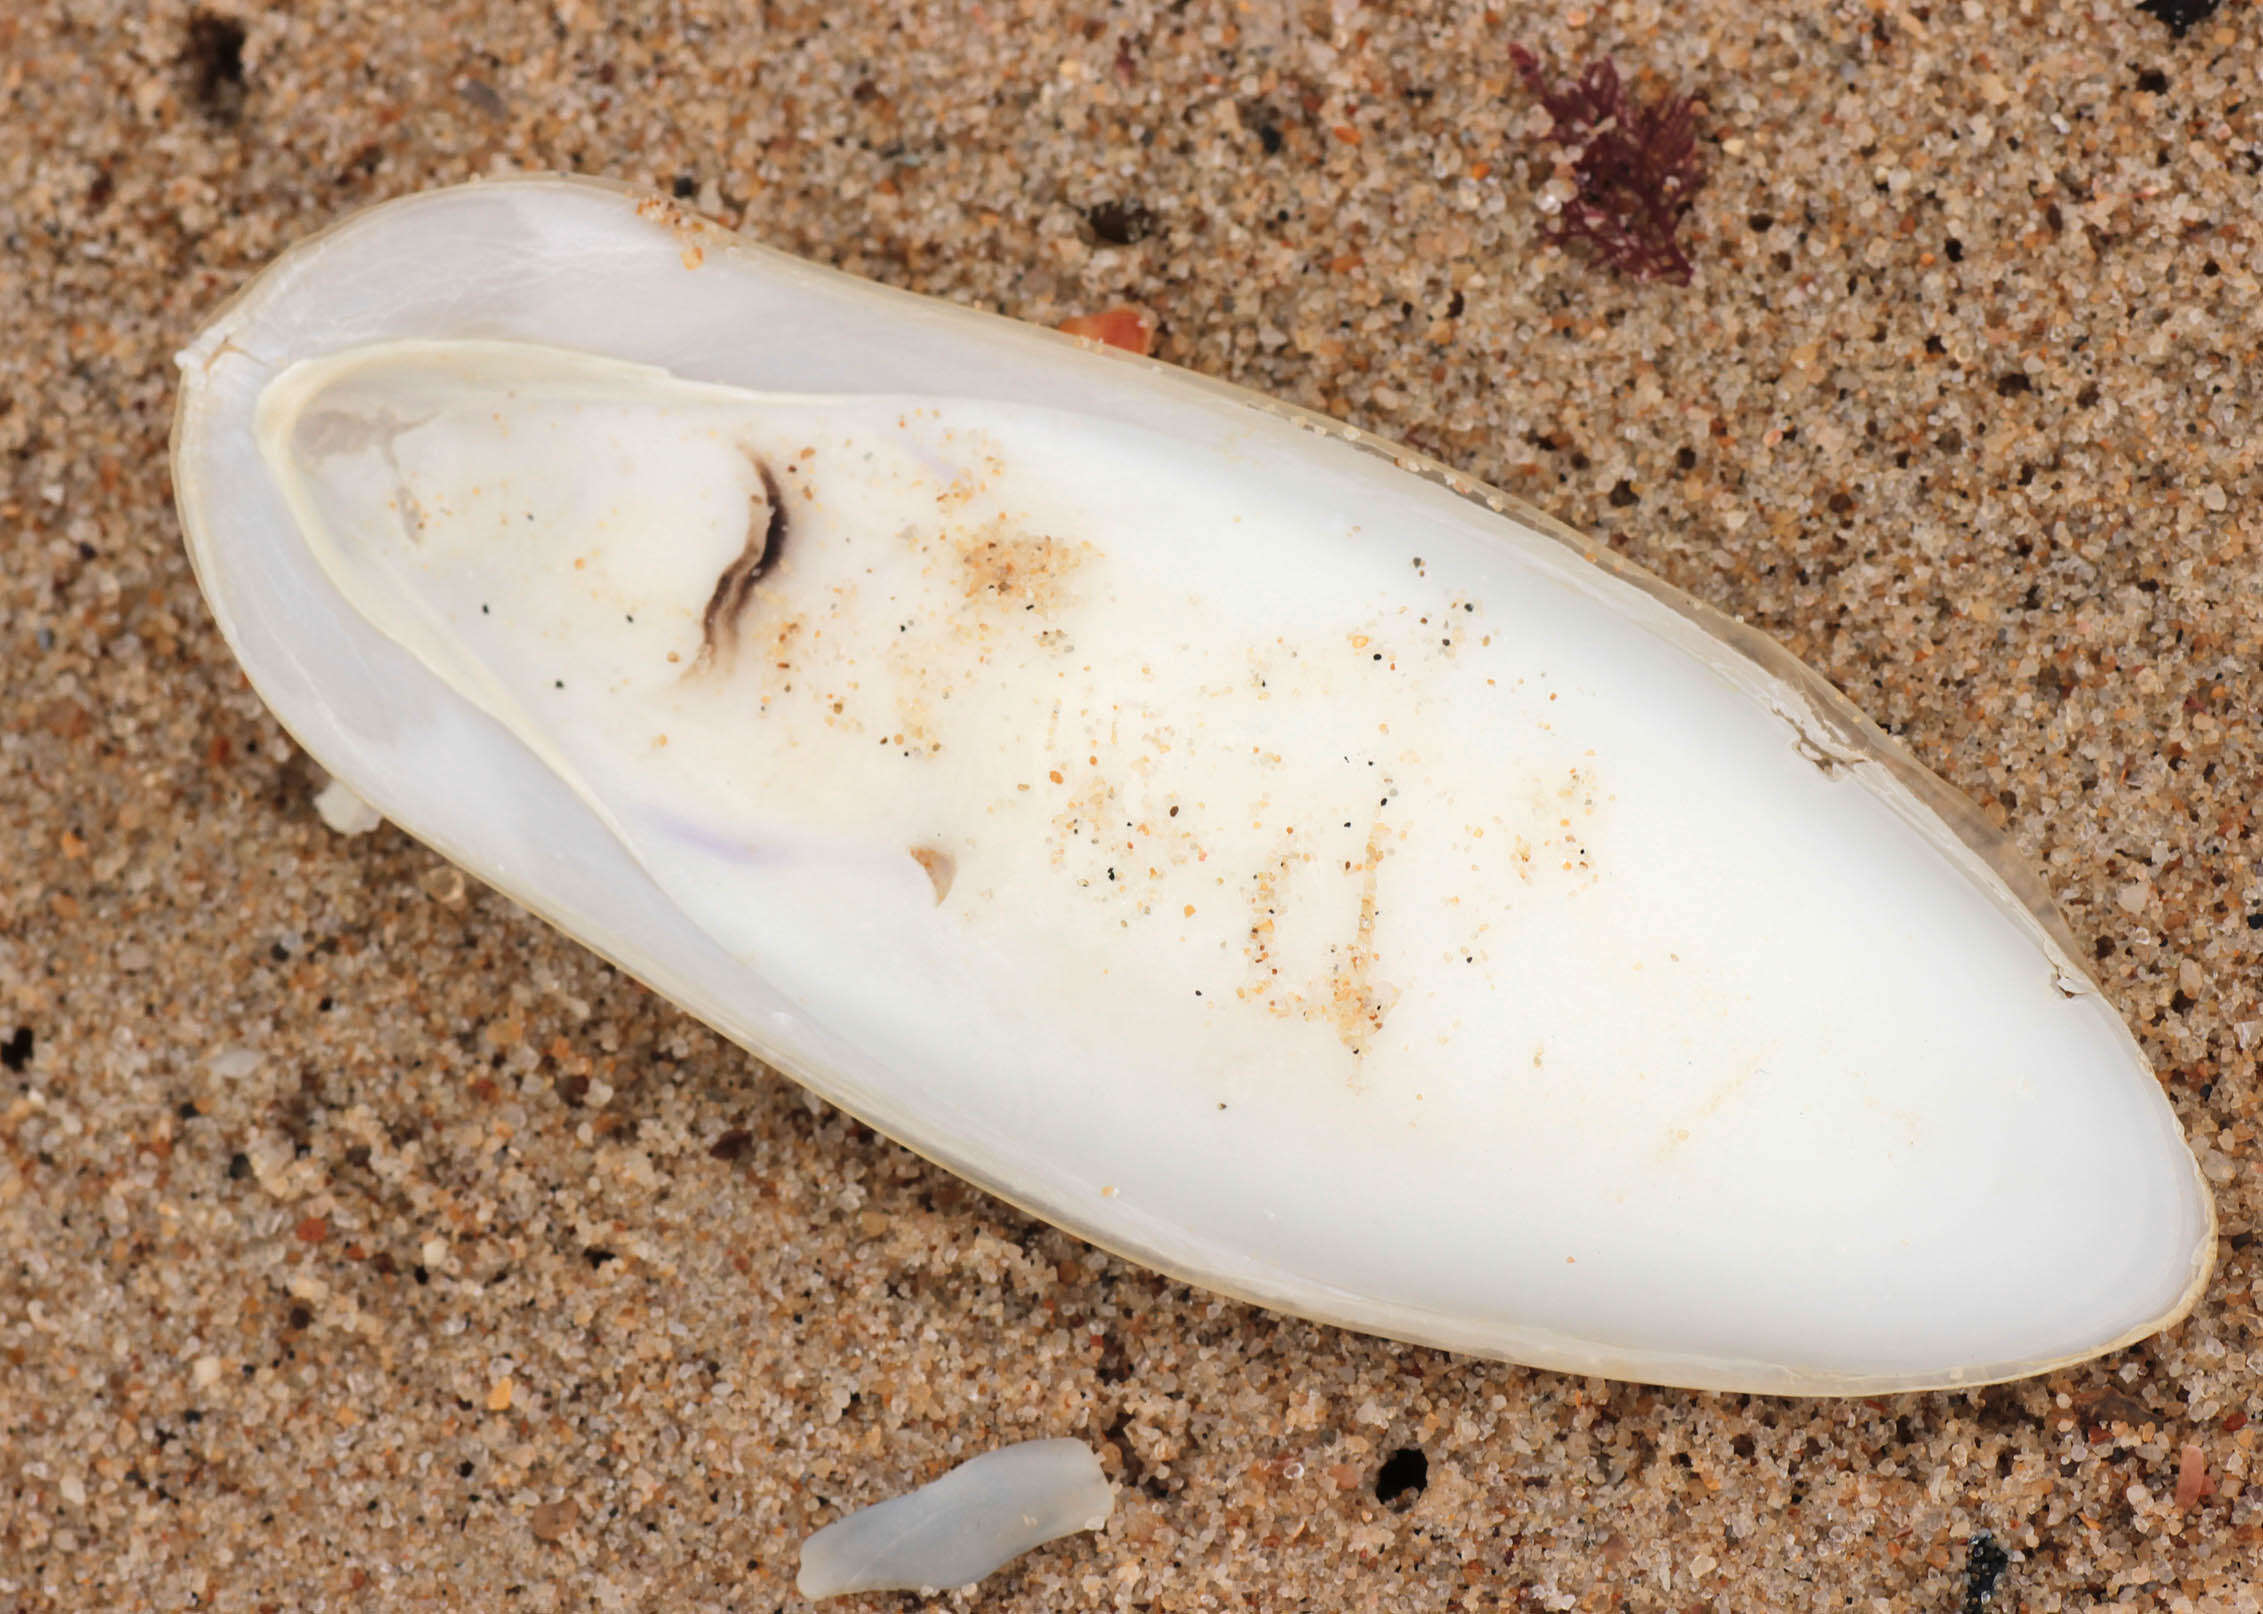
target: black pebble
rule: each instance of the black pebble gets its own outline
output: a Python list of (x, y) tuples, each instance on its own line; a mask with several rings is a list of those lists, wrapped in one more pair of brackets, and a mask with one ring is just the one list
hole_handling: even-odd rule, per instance
[(1999, 1583), (2009, 1563), (2008, 1555), (1988, 1532), (1979, 1532), (1972, 1537), (1969, 1545), (1966, 1572), (1966, 1592), (1964, 1606), (1966, 1614), (1982, 1614), (1997, 1591)]
[(204, 12), (192, 14), (181, 59), (189, 72), (192, 99), (206, 115), (221, 123), (234, 123), (241, 117), (245, 96), (244, 48), (247, 33), (241, 21)]
[(2141, 0), (2138, 9), (2145, 11), (2168, 26), (2173, 36), (2182, 38), (2191, 27), (2213, 15), (2219, 8), (2220, 0)]
[(1153, 231), (1156, 221), (1154, 215), (1144, 206), (1111, 201), (1098, 204), (1087, 210), (1086, 219), (1095, 237), (1102, 243), (1113, 245), (1129, 245), (1145, 239)]
[(1375, 1491), (1378, 1500), (1388, 1506), (1404, 1499), (1408, 1505), (1426, 1489), (1428, 1481), (1428, 1467), (1426, 1455), (1418, 1448), (1407, 1447), (1395, 1450), (1383, 1463), (1377, 1477)]

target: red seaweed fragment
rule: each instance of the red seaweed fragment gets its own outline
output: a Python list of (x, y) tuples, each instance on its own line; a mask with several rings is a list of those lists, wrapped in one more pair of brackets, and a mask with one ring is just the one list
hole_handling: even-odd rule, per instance
[(1577, 189), (1548, 233), (1559, 244), (1583, 239), (1609, 268), (1638, 278), (1688, 284), (1693, 266), (1674, 236), (1705, 176), (1695, 139), (1695, 104), (1691, 98), (1671, 96), (1640, 105), (1628, 105), (1615, 64), (1607, 58), (1591, 64), (1579, 80), (1553, 89), (1534, 56), (1522, 47), (1512, 47), (1511, 56), (1526, 84), (1555, 121), (1549, 139), (1570, 154), (1571, 176)]

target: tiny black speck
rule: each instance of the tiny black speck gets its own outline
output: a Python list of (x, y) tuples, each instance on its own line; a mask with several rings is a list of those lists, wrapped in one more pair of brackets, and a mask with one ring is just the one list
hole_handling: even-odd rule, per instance
[(2263, 931), (2263, 912), (2255, 912), (2248, 915), (2246, 920), (2248, 928), (2252, 931)]
[(177, 1107), (177, 1118), (184, 1120), (191, 1120), (199, 1117), (201, 1112), (193, 1101), (185, 1101)]
[(2032, 392), (2032, 381), (2024, 371), (2012, 371), (1999, 376), (1995, 384), (1995, 389), (1999, 396), (2009, 397)]
[(1629, 481), (1621, 478), (1614, 486), (1608, 496), (1608, 501), (1613, 508), (1626, 508), (1639, 503), (1639, 496)]
[(2008, 1555), (1988, 1532), (1978, 1532), (1970, 1540), (1966, 1569), (1966, 1591), (1964, 1607), (1967, 1614), (1982, 1614), (1995, 1594), (2009, 1562)]
[(600, 1268), (607, 1263), (617, 1259), (615, 1253), (609, 1250), (597, 1247), (591, 1247), (584, 1250), (583, 1255), (585, 1260), (593, 1270)]
[(27, 1068), (35, 1050), (35, 1033), (27, 1026), (17, 1026), (5, 1043), (0, 1043), (0, 1062), (10, 1073), (21, 1073)]
[(1945, 255), (1951, 263), (1960, 263), (1964, 255), (1964, 246), (1961, 240), (1953, 237), (1947, 239), (1945, 243)]
[(2142, 70), (2137, 76), (2136, 83), (2137, 89), (2142, 92), (2157, 95), (2166, 93), (2169, 86), (2166, 74), (2157, 69)]
[(1284, 144), (1284, 137), (1279, 128), (1271, 124), (1259, 125), (1256, 132), (1263, 151), (1267, 156), (1278, 155)]
[(458, 1466), (458, 1472), (460, 1477), (470, 1477), (474, 1472), (474, 1463), (468, 1459), (460, 1462)]
[(290, 1329), (302, 1331), (309, 1327), (313, 1319), (311, 1310), (302, 1304), (291, 1308), (287, 1320)]
[(231, 1154), (228, 1169), (229, 1179), (239, 1181), (249, 1178), (252, 1173), (252, 1167), (247, 1155), (241, 1152)]
[(1403, 1502), (1408, 1506), (1426, 1489), (1428, 1481), (1428, 1458), (1419, 1448), (1407, 1447), (1394, 1450), (1380, 1467), (1374, 1490), (1378, 1500), (1387, 1505)]
[(694, 176), (687, 174), (680, 174), (673, 180), (672, 193), (676, 199), (687, 200), (695, 197), (699, 189), (698, 181)]

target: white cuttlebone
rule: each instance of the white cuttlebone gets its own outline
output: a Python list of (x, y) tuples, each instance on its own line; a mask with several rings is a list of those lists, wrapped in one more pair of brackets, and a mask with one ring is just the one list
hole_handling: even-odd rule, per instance
[(1060, 1438), (1021, 1443), (977, 1456), (917, 1490), (848, 1515), (816, 1532), (803, 1544), (797, 1590), (813, 1599), (866, 1591), (906, 1590), (927, 1593), (970, 1585), (1028, 1551), (1064, 1535), (1103, 1528), (1112, 1513), (1114, 1494), (1090, 1448), (1076, 1439)]
[[(184, 352), (173, 471), (190, 554), (217, 621), (264, 700), (311, 756), (398, 825), (831, 1101), (988, 1190), (1141, 1263), (1248, 1301), (1349, 1328), (1547, 1367), (1713, 1389), (1863, 1395), (2020, 1377), (2129, 1343), (2180, 1318), (2202, 1292), (2215, 1246), (2213, 1208), (2170, 1105), (2034, 874), (1983, 818), (1787, 652), (1530, 510), (1416, 454), (1202, 378), (797, 263), (603, 184), (553, 178), (467, 186), (379, 207), (286, 254)], [(596, 640), (489, 637), (545, 621), (459, 593), (481, 570), (428, 571), (357, 515), (317, 545), (292, 490), (352, 515), (351, 439), (281, 405), (395, 399), (446, 349), (492, 383), (499, 344), (613, 372), (599, 405), (639, 449), (520, 460), (538, 416), (507, 412), (503, 461), (479, 460), (423, 555), (462, 558), (497, 466), (556, 506), (549, 560), (611, 577), (607, 531), (716, 545), (715, 565), (744, 548), (759, 468), (683, 437), (696, 415), (799, 436), (775, 405), (835, 419), (876, 450), (870, 400), (917, 400), (921, 417), (1024, 442), (1031, 492), (1109, 524), (1062, 600), (1079, 680), (1112, 702), (1136, 635), (1202, 652), (1154, 669), (1183, 682), (1234, 626), (1264, 660), (1195, 689), (1213, 714), (1262, 710), (1283, 769), (1365, 768), (1367, 755), (1317, 741), (1359, 726), (1414, 833), (1377, 850), (1375, 971), (1394, 1005), (1367, 1045), (1297, 1058), (1298, 1021), (1262, 1061), (1190, 1023), (1246, 1021), (1268, 994), (1135, 992), (1088, 970), (1072, 1016), (971, 944), (1100, 912), (1020, 900), (1033, 880), (988, 880), (984, 862), (1036, 844), (986, 829), (963, 845), (894, 835), (923, 803), (1014, 821), (968, 791), (848, 791), (851, 773), (779, 769), (779, 829), (750, 836), (629, 787), (728, 753), (723, 726), (638, 732), (594, 730)], [(1563, 755), (1598, 781), (1592, 866), (1449, 890), (1444, 877), (1513, 845), (1490, 821), (1557, 798), (1473, 787)], [(830, 478), (817, 509), (778, 468), (797, 520), (773, 584), (780, 600), (850, 580), (825, 536), (861, 484)], [(1146, 738), (1132, 726), (1047, 761), (1045, 723), (981, 727), (1032, 795)], [(1168, 546), (1185, 585), (1271, 553), (1267, 587), (1211, 588), (1181, 611), (1138, 581)], [(419, 410), (367, 417), (416, 481), (453, 469)], [(1434, 642), (1313, 613), (1329, 599), (1417, 629), (1443, 604), (1479, 634)], [(1150, 905), (1182, 956), (1226, 910), (1192, 895)], [(1423, 893), (1434, 921), (1493, 904), (1485, 951), (1425, 941)], [(868, 702), (888, 661), (826, 620), (825, 655), (855, 653)], [(1240, 892), (1254, 866), (1221, 843), (1206, 868)], [(1023, 949), (1053, 981), (1093, 948)], [(1356, 836), (1369, 803), (1296, 830)], [(911, 764), (868, 741), (847, 754), (859, 771)], [(422, 601), (478, 633), (424, 634)], [(360, 349), (374, 390), (332, 393)], [(865, 621), (908, 655), (918, 622)], [(1406, 679), (1404, 711), (1377, 710), (1383, 674)], [(834, 747), (823, 709), (801, 712), (801, 737)], [(989, 991), (953, 997), (941, 968), (978, 976)], [(1224, 771), (1179, 786), (1213, 803)], [(1152, 777), (1197, 758), (1176, 740)]]

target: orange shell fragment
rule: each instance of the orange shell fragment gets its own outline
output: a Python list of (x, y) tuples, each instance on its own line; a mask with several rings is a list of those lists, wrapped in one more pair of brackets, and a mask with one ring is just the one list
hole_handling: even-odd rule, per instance
[(1155, 329), (1154, 317), (1145, 310), (1128, 305), (1120, 305), (1095, 314), (1073, 316), (1061, 322), (1058, 328), (1065, 333), (1090, 339), (1144, 356), (1151, 354)]

